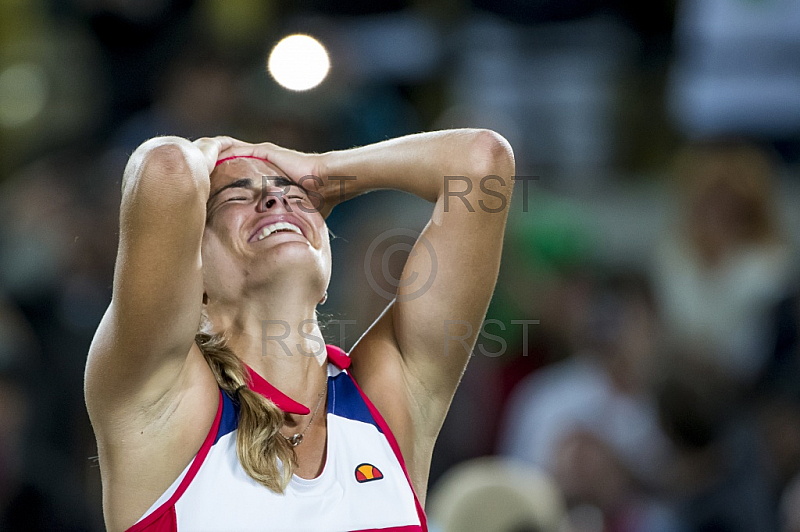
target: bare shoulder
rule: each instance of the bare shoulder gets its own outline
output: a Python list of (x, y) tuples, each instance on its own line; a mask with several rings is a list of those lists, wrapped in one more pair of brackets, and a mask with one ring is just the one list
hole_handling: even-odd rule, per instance
[(109, 530), (125, 530), (138, 520), (189, 464), (200, 448), (214, 422), (219, 405), (219, 391), (212, 373), (198, 347), (193, 344), (173, 386), (159, 398), (129, 395), (122, 401), (110, 401), (102, 384), (86, 378), (86, 402), (98, 444), (98, 454), (103, 487), (103, 502), (106, 525)]

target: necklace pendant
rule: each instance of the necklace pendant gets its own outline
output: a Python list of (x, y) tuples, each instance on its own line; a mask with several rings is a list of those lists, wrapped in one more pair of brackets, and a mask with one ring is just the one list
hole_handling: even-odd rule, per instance
[(289, 438), (287, 438), (287, 440), (293, 448), (294, 447), (295, 447), (301, 443), (302, 443), (303, 439), (303, 435), (298, 433), (295, 434)]

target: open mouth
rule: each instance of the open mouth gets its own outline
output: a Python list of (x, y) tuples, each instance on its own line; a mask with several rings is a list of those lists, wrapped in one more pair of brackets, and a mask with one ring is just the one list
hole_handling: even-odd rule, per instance
[(289, 222), (278, 222), (267, 225), (260, 229), (253, 241), (260, 241), (274, 234), (284, 232), (292, 232), (304, 236), (299, 227)]

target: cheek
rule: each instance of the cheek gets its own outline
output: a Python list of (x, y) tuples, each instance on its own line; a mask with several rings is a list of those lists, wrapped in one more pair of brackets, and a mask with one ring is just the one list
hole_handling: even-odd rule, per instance
[(213, 283), (213, 279), (219, 279), (224, 272), (229, 270), (228, 266), (230, 261), (229, 255), (226, 248), (220, 238), (212, 230), (207, 229), (203, 237), (201, 247), (201, 255), (203, 274), (205, 284)]
[(214, 257), (219, 254), (220, 243), (218, 238), (208, 226), (203, 235), (201, 245), (201, 255), (204, 267), (213, 262)]
[(231, 212), (229, 208), (226, 212), (220, 211), (206, 224), (202, 239), (202, 252), (204, 260), (207, 255), (210, 260), (222, 258), (232, 253), (232, 248), (236, 246), (237, 232), (242, 222), (237, 215), (239, 213)]

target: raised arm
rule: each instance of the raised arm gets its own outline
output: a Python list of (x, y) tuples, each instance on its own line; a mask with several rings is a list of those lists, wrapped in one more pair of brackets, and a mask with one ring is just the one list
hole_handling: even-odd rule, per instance
[(188, 354), (199, 324), (202, 298), (201, 246), (209, 187), (209, 173), (225, 140), (205, 139), (193, 143), (179, 137), (160, 137), (145, 142), (131, 155), (123, 176), (118, 255), (115, 268), (112, 301), (102, 320), (91, 346), (86, 371), (86, 388), (87, 404), (94, 419), (124, 404), (153, 404), (174, 384)]
[[(416, 428), (435, 438), (438, 432), (477, 337), (496, 283), (509, 202), (513, 186), (514, 162), (512, 151), (505, 139), (492, 131), (469, 129), (412, 135), (356, 149), (326, 154), (324, 160), (327, 174), (356, 176), (356, 180), (345, 182), (353, 194), (372, 189), (389, 188), (407, 191), (435, 203), (433, 214), (409, 256), (401, 279), (417, 280), (398, 289), (397, 298), (374, 326), (353, 349), (353, 369), (368, 390), (379, 398), (391, 376), (401, 369), (404, 383), (413, 397), (419, 418)], [(392, 361), (389, 355), (395, 348), (399, 359)]]

